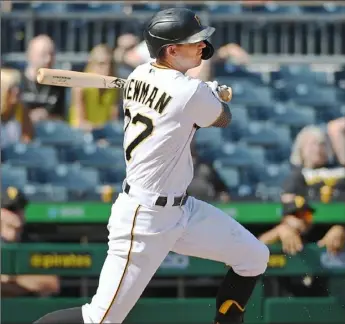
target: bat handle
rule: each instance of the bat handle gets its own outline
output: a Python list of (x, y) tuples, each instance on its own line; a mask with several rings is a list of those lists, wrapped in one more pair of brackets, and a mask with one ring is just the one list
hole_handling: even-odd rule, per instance
[(40, 68), (37, 72), (36, 78), (38, 83), (41, 84), (43, 81), (45, 77), (45, 70), (44, 68)]

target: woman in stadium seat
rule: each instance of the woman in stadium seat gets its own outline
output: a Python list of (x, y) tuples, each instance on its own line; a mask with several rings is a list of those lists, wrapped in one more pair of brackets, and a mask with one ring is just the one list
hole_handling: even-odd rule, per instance
[(308, 201), (312, 200), (327, 203), (333, 200), (338, 200), (343, 201), (345, 196), (345, 167), (334, 161), (334, 153), (325, 133), (321, 128), (312, 125), (304, 127), (296, 137), (292, 150), (290, 161), (292, 165), (292, 169), (291, 173), (287, 178), (283, 186), (283, 192), (281, 199), (283, 210), (283, 218), (281, 224), (268, 232), (261, 235), (260, 239), (268, 244), (278, 240), (282, 242), (284, 251), (290, 254), (294, 254), (302, 250), (303, 246), (303, 241), (317, 241), (320, 247), (325, 247), (331, 253), (338, 253), (344, 248), (345, 242), (345, 229), (344, 224), (334, 225), (325, 232), (325, 227), (322, 229), (312, 230), (312, 216), (314, 209), (309, 205)]
[[(283, 186), (283, 192), (281, 196), (282, 210), (282, 221), (272, 229), (260, 235), (259, 239), (266, 244), (281, 242), (283, 251), (288, 254), (294, 255), (303, 250), (303, 244), (316, 242), (320, 248), (325, 247), (329, 254), (338, 254), (345, 248), (345, 224), (336, 224), (332, 226), (322, 225), (313, 225), (313, 215), (315, 210), (308, 201), (319, 201), (326, 203), (336, 199), (342, 201), (345, 194), (345, 168), (334, 161), (334, 155), (326, 134), (321, 128), (311, 125), (302, 129), (295, 139), (290, 160), (292, 167), (291, 173), (287, 178)], [(328, 296), (327, 280), (322, 277), (312, 277), (307, 275), (302, 277), (278, 278), (278, 285), (283, 294), (297, 296)]]
[[(118, 107), (120, 96), (120, 90), (118, 89), (77, 88), (72, 89), (71, 105), (69, 113), (70, 124), (74, 127), (80, 128), (86, 131), (90, 131), (97, 128), (101, 128), (105, 124), (110, 121), (118, 118)], [(85, 72), (95, 73), (108, 76), (116, 74), (112, 54), (112, 49), (106, 45), (100, 44), (93, 48), (89, 56), (89, 60), (84, 71)]]
[(33, 126), (27, 111), (20, 101), (20, 84), (21, 76), (19, 71), (14, 69), (5, 69), (1, 69), (1, 147), (4, 147), (20, 141), (29, 142), (33, 136)]

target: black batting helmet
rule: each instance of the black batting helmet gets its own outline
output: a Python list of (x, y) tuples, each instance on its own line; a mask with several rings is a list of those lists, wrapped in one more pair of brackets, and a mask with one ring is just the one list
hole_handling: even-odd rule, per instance
[(193, 11), (183, 8), (171, 8), (160, 11), (154, 15), (148, 23), (144, 31), (144, 36), (151, 58), (157, 58), (161, 50), (166, 46), (174, 44), (181, 44), (196, 43), (202, 41), (207, 45), (203, 48), (202, 59), (206, 60), (212, 57), (214, 50), (213, 46), (207, 39), (214, 33), (215, 29), (214, 27), (202, 26), (198, 17)]

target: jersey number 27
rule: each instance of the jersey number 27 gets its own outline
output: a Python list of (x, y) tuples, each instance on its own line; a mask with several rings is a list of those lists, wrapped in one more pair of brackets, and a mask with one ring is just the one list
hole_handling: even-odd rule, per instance
[(125, 126), (124, 132), (127, 132), (126, 131), (130, 124), (136, 125), (139, 122), (145, 125), (146, 127), (127, 147), (125, 150), (125, 155), (127, 162), (132, 158), (131, 154), (134, 149), (142, 142), (148, 137), (152, 134), (154, 128), (152, 120), (149, 118), (140, 114), (140, 113), (136, 114), (132, 119), (132, 117), (128, 108), (126, 108), (125, 111), (125, 116), (129, 118), (128, 122)]

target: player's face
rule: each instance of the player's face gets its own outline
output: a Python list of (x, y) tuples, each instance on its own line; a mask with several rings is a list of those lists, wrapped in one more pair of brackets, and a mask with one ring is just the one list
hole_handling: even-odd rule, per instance
[(196, 67), (200, 65), (202, 61), (201, 57), (202, 55), (202, 49), (206, 47), (206, 45), (202, 40), (201, 42), (189, 44), (182, 44), (177, 46), (176, 49), (176, 57), (180, 63), (181, 64), (183, 64), (186, 70)]

